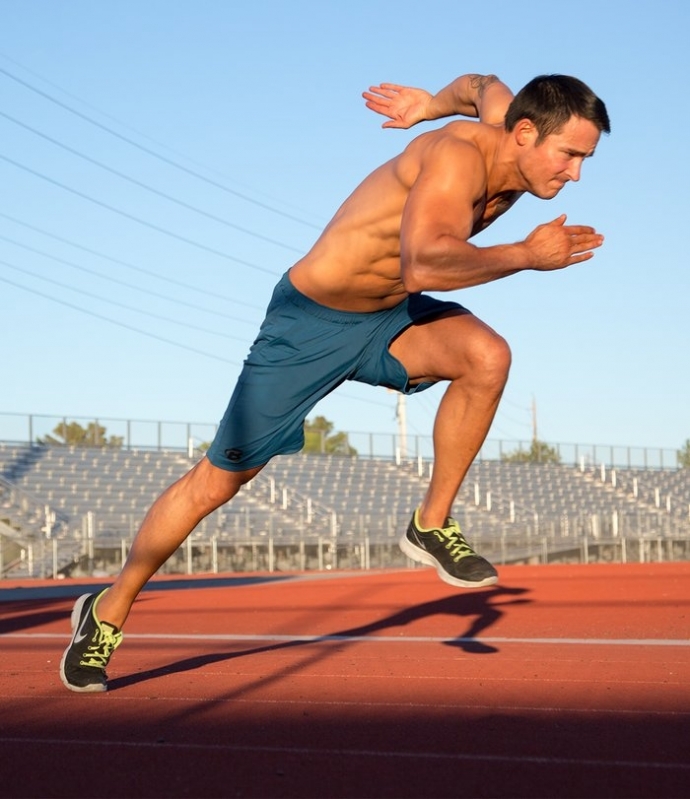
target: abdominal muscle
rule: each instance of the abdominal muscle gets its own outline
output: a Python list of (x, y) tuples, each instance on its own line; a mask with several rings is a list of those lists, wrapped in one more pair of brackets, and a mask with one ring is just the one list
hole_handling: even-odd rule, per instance
[(378, 169), (363, 182), (343, 204), (308, 254), (294, 265), (290, 271), (290, 279), (295, 288), (316, 302), (337, 310), (357, 312), (374, 312), (396, 306), (408, 296), (402, 281), (400, 259), (400, 233), (402, 212), (409, 189), (400, 181), (395, 160)]
[(397, 305), (408, 296), (400, 277), (399, 258), (391, 263), (373, 263), (367, 271), (357, 268), (352, 268), (347, 262), (304, 258), (289, 271), (290, 281), (296, 289), (319, 304), (338, 310), (365, 313), (388, 309)]

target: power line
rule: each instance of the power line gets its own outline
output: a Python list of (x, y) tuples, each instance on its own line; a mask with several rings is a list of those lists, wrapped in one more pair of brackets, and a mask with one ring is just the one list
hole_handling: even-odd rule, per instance
[(294, 252), (302, 254), (303, 250), (250, 230), (183, 201), (153, 187), (103, 163), (26, 124), (4, 112), (0, 110), (0, 115), (14, 124), (27, 130), (71, 154), (88, 162), (116, 176), (150, 192), (160, 197), (226, 226), (261, 240)]
[(60, 188), (108, 210), (146, 227), (213, 254), (275, 277), (278, 273), (273, 270), (268, 269), (228, 254), (193, 240), (119, 209), (37, 171), (4, 155), (0, 154), (0, 159), (12, 165)]
[(98, 319), (146, 336), (164, 343), (210, 358), (236, 366), (241, 366), (238, 362), (230, 360), (218, 355), (211, 353), (189, 346), (122, 322), (110, 318), (36, 290), (32, 289), (0, 276), (0, 281), (46, 299), (50, 301), (91, 316)]
[(0, 217), (7, 219), (19, 225), (70, 246), (88, 253), (162, 281), (199, 293), (256, 310), (263, 310), (262, 307), (213, 291), (206, 290), (192, 284), (177, 280), (166, 275), (162, 275), (85, 246), (71, 240), (50, 232), (4, 213), (0, 212)]
[(320, 230), (321, 226), (310, 223), (296, 216), (289, 214), (234, 190), (195, 171), (144, 146), (86, 115), (15, 75), (4, 68), (0, 67), (0, 73), (79, 118), (157, 159), (215, 187), (264, 209), (312, 228)]
[[(56, 89), (63, 94), (95, 112), (99, 115), (112, 121), (142, 138), (169, 152), (182, 158), (190, 163), (227, 180), (233, 180), (217, 169), (197, 161), (186, 154), (176, 150), (165, 143), (158, 140), (111, 114), (106, 112), (37, 72), (4, 53), (0, 53), (0, 57), (46, 84)], [(290, 204), (263, 191), (254, 189), (254, 191), (285, 206), (290, 206)], [(299, 218), (300, 223), (319, 229), (319, 227)], [(255, 201), (240, 194), (242, 199), (247, 199), (250, 203)], [(297, 207), (292, 204), (293, 209), (303, 211)], [(272, 209), (279, 213), (278, 209)]]
[(175, 298), (168, 297), (158, 292), (143, 288), (114, 277), (100, 273), (96, 271), (30, 246), (0, 234), (0, 239), (37, 254), (99, 278), (151, 296), (188, 307), (206, 314), (213, 314), (233, 321), (255, 325), (255, 321), (236, 317)]
[(216, 331), (189, 323), (181, 320), (168, 317), (149, 311), (143, 311), (127, 304), (81, 289), (70, 286), (52, 278), (47, 277), (17, 266), (10, 263), (0, 258), (0, 263), (23, 274), (39, 279), (57, 286), (61, 288), (65, 288), (88, 297), (120, 307), (152, 318), (207, 333), (238, 341), (247, 342), (246, 338), (232, 335)]

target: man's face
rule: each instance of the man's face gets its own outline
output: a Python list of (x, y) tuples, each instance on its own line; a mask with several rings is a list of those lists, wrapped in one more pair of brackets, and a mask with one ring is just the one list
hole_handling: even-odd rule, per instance
[(546, 136), (541, 142), (537, 143), (538, 136), (535, 129), (534, 134), (525, 141), (521, 170), (528, 184), (530, 193), (542, 199), (552, 199), (568, 181), (579, 181), (583, 160), (592, 156), (600, 137), (600, 131), (591, 121), (574, 116), (557, 132)]

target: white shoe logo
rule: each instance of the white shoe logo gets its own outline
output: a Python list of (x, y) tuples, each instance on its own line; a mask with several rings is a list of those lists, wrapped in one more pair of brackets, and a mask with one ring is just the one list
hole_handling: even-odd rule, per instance
[(87, 623), (90, 611), (84, 617), (80, 628), (78, 632), (74, 638), (74, 644), (78, 644), (87, 638), (87, 633), (83, 632), (83, 635), (82, 632), (86, 624)]

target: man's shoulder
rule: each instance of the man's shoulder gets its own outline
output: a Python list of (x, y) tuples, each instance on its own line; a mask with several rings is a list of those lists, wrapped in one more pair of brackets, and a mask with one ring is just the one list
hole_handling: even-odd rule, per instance
[(486, 166), (486, 155), (491, 139), (496, 135), (493, 127), (474, 122), (453, 121), (436, 130), (421, 134), (407, 149), (418, 158), (420, 165), (442, 162), (447, 166), (454, 163), (465, 168), (481, 169)]

